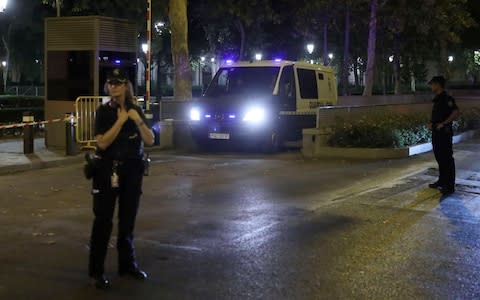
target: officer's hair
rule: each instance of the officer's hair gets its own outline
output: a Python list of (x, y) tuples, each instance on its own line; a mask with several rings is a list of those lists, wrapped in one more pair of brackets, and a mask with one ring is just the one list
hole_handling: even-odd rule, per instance
[[(130, 104), (135, 104), (136, 102), (134, 95), (133, 83), (132, 85), (131, 81), (127, 81), (126, 85), (127, 87), (125, 98), (126, 101), (132, 103)], [(104, 91), (106, 95), (109, 95), (108, 85), (107, 81), (104, 85)]]

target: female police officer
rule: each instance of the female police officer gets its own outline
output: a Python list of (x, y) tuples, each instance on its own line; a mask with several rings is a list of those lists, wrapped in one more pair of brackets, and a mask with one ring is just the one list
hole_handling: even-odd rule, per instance
[(119, 276), (127, 275), (140, 280), (147, 279), (147, 274), (139, 269), (135, 260), (135, 254), (133, 242), (133, 231), (141, 193), (144, 168), (143, 159), (143, 144), (152, 145), (154, 141), (154, 135), (145, 123), (145, 118), (140, 108), (134, 104), (131, 84), (128, 79), (125, 72), (119, 69), (115, 69), (108, 75), (106, 86), (111, 97), (109, 102), (99, 107), (96, 113), (95, 131), (97, 143), (97, 155), (101, 158), (96, 172), (93, 178), (93, 210), (95, 216), (91, 235), (89, 265), (89, 274), (97, 288), (106, 289), (111, 286), (104, 274), (104, 263), (112, 228), (112, 222), (117, 196), (119, 201), (118, 220), (118, 234), (117, 243)]

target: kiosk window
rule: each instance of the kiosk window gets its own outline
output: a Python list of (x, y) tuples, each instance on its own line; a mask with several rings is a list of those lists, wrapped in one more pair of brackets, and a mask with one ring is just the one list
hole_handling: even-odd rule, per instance
[(73, 101), (79, 96), (93, 94), (93, 51), (49, 51), (47, 54), (49, 67), (47, 69), (47, 83), (48, 89), (47, 100), (60, 100)]
[(318, 76), (319, 80), (324, 80), (324, 74), (323, 73), (319, 73)]
[(318, 97), (318, 89), (317, 85), (316, 72), (313, 70), (301, 69), (297, 69), (298, 78), (299, 82), (300, 94), (302, 99), (317, 99)]

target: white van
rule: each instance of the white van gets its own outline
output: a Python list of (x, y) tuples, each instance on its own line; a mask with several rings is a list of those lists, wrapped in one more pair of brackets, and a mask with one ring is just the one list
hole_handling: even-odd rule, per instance
[(241, 62), (228, 64), (220, 68), (201, 98), (193, 104), (190, 113), (192, 136), (199, 145), (205, 145), (217, 142), (228, 142), (253, 143), (260, 146), (264, 151), (274, 151), (287, 142), (302, 140), (302, 129), (315, 127), (316, 117), (316, 108), (320, 106), (331, 106), (337, 104), (337, 86), (335, 74), (332, 68), (301, 62), (275, 60), (271, 61)]

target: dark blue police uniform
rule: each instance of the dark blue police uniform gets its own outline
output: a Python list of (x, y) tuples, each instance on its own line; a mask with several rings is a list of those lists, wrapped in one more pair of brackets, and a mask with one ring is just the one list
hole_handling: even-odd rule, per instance
[(445, 124), (444, 128), (436, 129), (437, 125), (446, 121), (454, 111), (458, 109), (455, 99), (449, 95), (445, 91), (433, 98), (433, 106), (431, 119), (432, 127), (432, 141), (434, 154), (439, 167), (439, 177), (438, 184), (443, 190), (453, 192), (455, 187), (455, 164), (453, 156), (453, 128), (452, 123)]
[[(97, 150), (97, 155), (101, 157), (98, 170), (94, 176), (92, 189), (93, 199), (93, 209), (95, 217), (92, 230), (90, 246), (89, 275), (93, 278), (104, 275), (104, 262), (106, 257), (108, 245), (112, 230), (112, 220), (115, 208), (116, 199), (118, 198), (118, 231), (117, 244), (119, 273), (127, 272), (138, 269), (135, 259), (135, 251), (133, 242), (135, 221), (142, 192), (142, 183), (144, 171), (143, 157), (144, 153), (143, 142), (135, 122), (129, 119), (124, 124), (119, 134), (112, 144), (105, 150)], [(111, 101), (99, 107), (96, 113), (95, 135), (104, 134), (113, 126), (117, 119), (117, 104)], [(138, 106), (128, 102), (126, 109), (135, 109), (145, 122), (145, 116)], [(112, 187), (112, 175), (115, 171), (118, 176), (118, 187)]]

